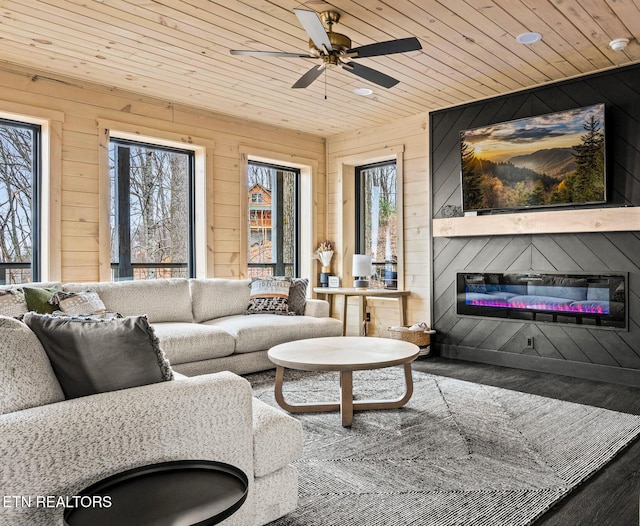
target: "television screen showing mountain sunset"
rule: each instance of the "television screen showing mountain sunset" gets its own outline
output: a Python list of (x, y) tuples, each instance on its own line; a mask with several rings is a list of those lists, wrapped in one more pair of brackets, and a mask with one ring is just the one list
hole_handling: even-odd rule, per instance
[(462, 178), (463, 210), (478, 210), (501, 209), (605, 202), (604, 103), (591, 106), (485, 126), (461, 132)]

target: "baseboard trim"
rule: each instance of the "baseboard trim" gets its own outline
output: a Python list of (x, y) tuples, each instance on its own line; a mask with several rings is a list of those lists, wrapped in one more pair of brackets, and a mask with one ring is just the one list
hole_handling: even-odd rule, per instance
[(555, 374), (624, 385), (636, 387), (640, 387), (640, 370), (571, 361), (524, 355), (470, 347), (445, 344), (439, 344), (438, 348), (439, 354), (444, 357), (475, 362)]

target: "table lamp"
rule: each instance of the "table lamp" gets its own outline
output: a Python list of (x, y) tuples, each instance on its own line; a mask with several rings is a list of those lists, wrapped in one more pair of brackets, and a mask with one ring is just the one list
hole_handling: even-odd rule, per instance
[(354, 280), (354, 288), (361, 290), (367, 289), (369, 286), (369, 277), (371, 274), (372, 259), (370, 255), (353, 254), (352, 273)]

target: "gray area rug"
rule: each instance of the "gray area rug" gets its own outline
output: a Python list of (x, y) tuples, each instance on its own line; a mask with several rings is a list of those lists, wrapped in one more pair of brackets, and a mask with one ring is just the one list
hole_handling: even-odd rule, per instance
[[(296, 462), (300, 483), (300, 501), (296, 511), (271, 524), (275, 526), (357, 525), (378, 526), (431, 525), (435, 526), (466, 525), (516, 526), (530, 524), (609, 461), (640, 434), (640, 417), (611, 411), (418, 372), (414, 372), (414, 396), (404, 408), (395, 410), (355, 412), (352, 428), (342, 428), (339, 413), (312, 413), (295, 415), (303, 424), (305, 439), (303, 457)], [(338, 373), (311, 373), (286, 370), (284, 391), (287, 401), (336, 401), (338, 396)], [(400, 396), (403, 389), (402, 368), (395, 367), (381, 370), (354, 372), (354, 398), (365, 399)], [(258, 398), (278, 408), (273, 396), (274, 370), (247, 376)]]

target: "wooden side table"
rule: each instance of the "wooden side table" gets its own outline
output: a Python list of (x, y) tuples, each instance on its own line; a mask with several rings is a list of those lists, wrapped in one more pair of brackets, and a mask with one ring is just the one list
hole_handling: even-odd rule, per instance
[(342, 310), (343, 336), (346, 335), (347, 317), (347, 298), (355, 296), (359, 298), (359, 335), (364, 337), (364, 323), (366, 316), (366, 303), (367, 299), (390, 299), (397, 300), (399, 312), (399, 325), (405, 325), (406, 308), (407, 298), (410, 294), (410, 291), (404, 291), (388, 289), (369, 289), (363, 290), (352, 288), (341, 288), (317, 287), (312, 290), (317, 294), (323, 295), (330, 305), (330, 316), (332, 315), (333, 309), (333, 298), (338, 295), (343, 296), (344, 300)]

